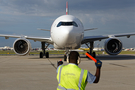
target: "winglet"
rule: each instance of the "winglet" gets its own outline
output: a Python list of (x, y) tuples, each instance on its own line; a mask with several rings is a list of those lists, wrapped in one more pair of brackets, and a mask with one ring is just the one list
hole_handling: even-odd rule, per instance
[(66, 15), (68, 15), (68, 2), (66, 2)]

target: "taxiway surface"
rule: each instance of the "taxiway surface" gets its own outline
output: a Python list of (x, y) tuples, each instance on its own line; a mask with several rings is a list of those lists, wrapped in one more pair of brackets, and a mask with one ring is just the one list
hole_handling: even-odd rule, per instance
[[(38, 56), (0, 56), (0, 90), (56, 90), (57, 86), (56, 74), (57, 60), (63, 59), (63, 55), (50, 55), (50, 58), (48, 59), (45, 58), (41, 59), (40, 60)], [(113, 56), (106, 55), (102, 56), (97, 56), (98, 60), (99, 59), (103, 62), (103, 66), (101, 70), (101, 78), (98, 84), (90, 84), (88, 83), (86, 87), (86, 90), (131, 90), (135, 90), (135, 55), (123, 55)], [(81, 58), (82, 62), (80, 63), (79, 67), (89, 70), (92, 74), (96, 74), (95, 73), (96, 68), (94, 62), (90, 60), (84, 56), (80, 56), (83, 58)], [(64, 64), (67, 64), (65, 61)]]

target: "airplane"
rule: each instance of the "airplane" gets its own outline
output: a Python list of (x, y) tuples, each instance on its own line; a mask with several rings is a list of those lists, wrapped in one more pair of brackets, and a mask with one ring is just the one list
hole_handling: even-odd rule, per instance
[(118, 55), (122, 50), (122, 42), (116, 37), (121, 37), (125, 36), (128, 38), (133, 35), (135, 35), (135, 31), (134, 33), (114, 34), (112, 35), (108, 35), (90, 36), (84, 36), (84, 32), (86, 31), (98, 29), (96, 28), (88, 29), (84, 29), (82, 22), (77, 18), (75, 16), (71, 15), (68, 14), (68, 1), (66, 4), (66, 15), (63, 15), (57, 18), (53, 23), (51, 27), (51, 30), (41, 29), (39, 30), (50, 31), (51, 37), (47, 38), (43, 37), (34, 37), (26, 36), (10, 35), (0, 34), (0, 37), (5, 37), (5, 39), (12, 38), (18, 38), (14, 41), (13, 46), (14, 52), (19, 55), (23, 56), (29, 54), (29, 53), (31, 49), (31, 45), (29, 41), (30, 40), (38, 41), (41, 42), (41, 47), (43, 51), (44, 52), (40, 52), (40, 58), (44, 58), (42, 57), (46, 56), (46, 58), (49, 58), (49, 52), (46, 52), (47, 47), (51, 44), (53, 45), (55, 49), (62, 49), (66, 51), (65, 55), (64, 56), (64, 60), (65, 62), (67, 57), (70, 49), (76, 49), (80, 48), (82, 44), (86, 44), (86, 46), (90, 49), (89, 52), (93, 57), (96, 57), (96, 53), (94, 52), (93, 51), (94, 45), (94, 41), (101, 41), (102, 39), (106, 39), (104, 47), (105, 51), (110, 55)]

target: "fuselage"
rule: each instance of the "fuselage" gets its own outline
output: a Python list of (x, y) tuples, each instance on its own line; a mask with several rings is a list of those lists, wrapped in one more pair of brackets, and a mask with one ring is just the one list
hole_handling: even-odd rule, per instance
[(81, 46), (81, 42), (84, 36), (84, 29), (83, 25), (79, 19), (71, 15), (65, 15), (58, 17), (53, 23), (51, 29), (51, 37), (54, 43), (54, 48), (59, 49), (76, 49), (80, 47)]

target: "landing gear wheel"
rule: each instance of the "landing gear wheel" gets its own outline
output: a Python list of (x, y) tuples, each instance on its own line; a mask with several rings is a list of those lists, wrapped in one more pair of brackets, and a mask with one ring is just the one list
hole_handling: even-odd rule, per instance
[(94, 51), (92, 55), (95, 59), (96, 57), (96, 53)]
[(64, 61), (67, 61), (67, 57), (68, 56), (64, 55)]
[(49, 58), (49, 52), (46, 52), (46, 58)]
[(40, 52), (40, 58), (43, 58), (43, 52)]

